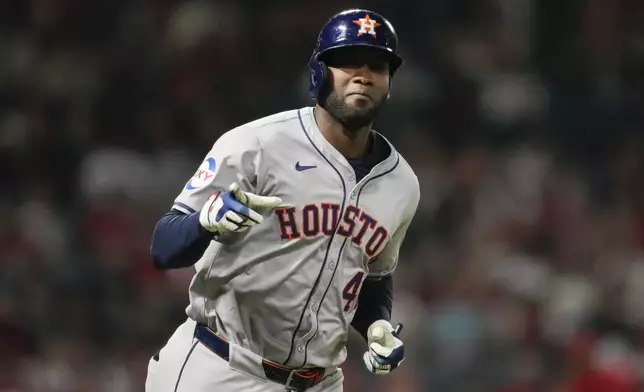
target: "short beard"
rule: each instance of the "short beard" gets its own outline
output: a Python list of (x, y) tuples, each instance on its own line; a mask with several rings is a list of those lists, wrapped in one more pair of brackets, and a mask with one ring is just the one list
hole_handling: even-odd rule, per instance
[(360, 129), (373, 123), (386, 101), (383, 97), (370, 108), (366, 109), (357, 109), (349, 107), (341, 97), (334, 91), (330, 91), (323, 96), (319, 103), (331, 116), (344, 126), (345, 130), (353, 133)]

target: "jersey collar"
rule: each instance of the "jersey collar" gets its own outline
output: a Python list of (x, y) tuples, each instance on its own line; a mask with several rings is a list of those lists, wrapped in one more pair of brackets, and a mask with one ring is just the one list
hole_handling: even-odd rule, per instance
[[(301, 118), (304, 130), (309, 136), (311, 140), (324, 156), (336, 163), (341, 165), (345, 170), (351, 173), (353, 172), (353, 168), (344, 156), (332, 145), (328, 141), (321, 132), (315, 120), (313, 107), (306, 107), (299, 110), (299, 114)], [(391, 169), (395, 165), (398, 160), (398, 153), (388, 139), (378, 133), (389, 145), (391, 151), (388, 157), (373, 168), (371, 172), (365, 178), (385, 172)]]

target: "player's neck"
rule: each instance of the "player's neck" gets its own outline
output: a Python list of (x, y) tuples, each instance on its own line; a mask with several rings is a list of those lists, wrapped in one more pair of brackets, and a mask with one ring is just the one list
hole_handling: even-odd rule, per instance
[(323, 108), (317, 105), (314, 113), (317, 124), (320, 131), (328, 142), (342, 154), (348, 158), (356, 158), (365, 154), (369, 141), (369, 136), (371, 132), (371, 124), (356, 130), (349, 130), (340, 123)]

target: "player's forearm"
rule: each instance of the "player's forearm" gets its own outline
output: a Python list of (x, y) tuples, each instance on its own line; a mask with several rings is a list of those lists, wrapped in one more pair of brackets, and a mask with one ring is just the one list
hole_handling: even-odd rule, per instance
[(378, 280), (364, 280), (358, 300), (358, 306), (351, 325), (357, 331), (367, 340), (367, 331), (370, 325), (374, 322), (381, 319), (390, 320), (391, 316), (393, 292), (393, 283), (391, 275)]
[(159, 269), (174, 269), (187, 267), (193, 265), (201, 257), (213, 238), (213, 234), (206, 231), (199, 223), (199, 212), (187, 215), (178, 211), (172, 210), (162, 217), (157, 224), (153, 234), (150, 252), (155, 267)]

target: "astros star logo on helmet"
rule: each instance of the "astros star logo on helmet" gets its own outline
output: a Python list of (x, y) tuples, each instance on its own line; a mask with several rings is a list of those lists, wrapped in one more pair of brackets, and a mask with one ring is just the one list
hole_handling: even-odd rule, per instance
[(360, 27), (358, 31), (358, 36), (367, 33), (376, 38), (376, 30), (375, 32), (376, 27), (382, 25), (369, 17), (368, 13), (364, 18), (360, 18), (352, 21)]

